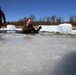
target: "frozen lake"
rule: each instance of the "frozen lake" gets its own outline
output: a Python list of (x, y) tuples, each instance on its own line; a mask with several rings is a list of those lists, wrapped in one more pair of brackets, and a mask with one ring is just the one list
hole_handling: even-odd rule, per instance
[(5, 33), (0, 33), (0, 75), (76, 75), (76, 35), (67, 35), (51, 34), (45, 34), (29, 35), (24, 34), (10, 33), (12, 34), (8, 33), (7, 34)]

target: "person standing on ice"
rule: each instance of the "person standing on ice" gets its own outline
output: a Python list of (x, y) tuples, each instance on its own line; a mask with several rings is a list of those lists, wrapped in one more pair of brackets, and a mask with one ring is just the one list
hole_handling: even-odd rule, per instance
[(6, 24), (6, 20), (4, 12), (1, 10), (1, 6), (0, 9), (0, 29), (2, 25), (2, 17), (4, 21), (4, 24)]
[(37, 30), (33, 27), (31, 18), (28, 18), (26, 21), (26, 23), (22, 29), (22, 33), (28, 34), (29, 32), (29, 34), (32, 33), (38, 33), (39, 31), (42, 27), (40, 25), (37, 29)]

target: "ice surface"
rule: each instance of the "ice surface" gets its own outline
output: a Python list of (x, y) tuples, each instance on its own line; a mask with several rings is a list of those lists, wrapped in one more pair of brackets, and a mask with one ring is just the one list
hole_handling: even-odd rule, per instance
[(15, 33), (7, 34), (9, 33), (5, 34), (0, 33), (0, 75), (76, 75), (76, 58), (75, 60), (76, 54), (76, 35), (67, 35), (51, 34), (41, 34), (33, 35), (19, 34)]

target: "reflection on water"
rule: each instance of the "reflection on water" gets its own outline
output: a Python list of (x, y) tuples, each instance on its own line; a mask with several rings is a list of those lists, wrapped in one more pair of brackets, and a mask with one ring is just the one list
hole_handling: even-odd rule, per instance
[[(0, 74), (2, 75), (6, 75), (4, 74), (9, 75), (57, 75), (55, 74), (64, 75), (70, 75), (72, 74), (71, 72), (71, 68), (75, 70), (72, 70), (72, 72), (75, 72), (76, 68), (73, 68), (73, 65), (74, 67), (76, 62), (73, 60), (75, 60), (75, 56), (74, 52), (71, 51), (76, 51), (76, 40), (75, 35), (68, 35), (54, 34), (42, 33), (34, 35), (30, 35), (22, 34), (13, 33), (9, 34), (11, 33), (3, 34), (1, 32), (0, 37)], [(68, 59), (69, 57), (70, 55), (70, 59)], [(76, 74), (76, 73), (72, 73), (74, 74), (72, 75)], [(70, 53), (69, 55), (67, 54)], [(68, 64), (65, 63), (67, 62)], [(56, 69), (59, 68), (58, 70)], [(72, 53), (72, 54), (71, 56), (71, 53)], [(70, 70), (70, 74), (69, 72)]]

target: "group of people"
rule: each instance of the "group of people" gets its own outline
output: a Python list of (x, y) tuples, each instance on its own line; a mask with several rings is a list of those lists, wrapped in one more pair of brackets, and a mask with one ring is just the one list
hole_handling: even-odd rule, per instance
[[(40, 26), (36, 29), (33, 27), (31, 18), (28, 18), (26, 21), (25, 25), (23, 27), (21, 32), (25, 34), (32, 33), (38, 33), (39, 31), (42, 27)], [(1, 6), (0, 9), (0, 29), (2, 25), (2, 17), (4, 21), (4, 24), (6, 24), (6, 20), (4, 12), (1, 10)]]

